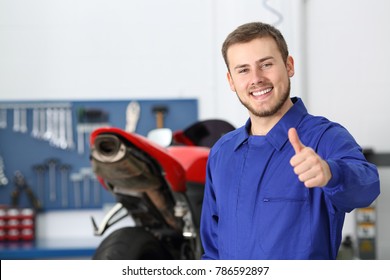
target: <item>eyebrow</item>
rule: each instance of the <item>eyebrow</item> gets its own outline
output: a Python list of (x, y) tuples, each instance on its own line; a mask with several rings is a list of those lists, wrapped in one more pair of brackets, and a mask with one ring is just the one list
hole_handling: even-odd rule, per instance
[[(272, 56), (269, 56), (262, 58), (256, 61), (256, 63), (261, 63), (265, 61), (270, 59), (274, 59), (274, 57)], [(244, 68), (249, 66), (249, 64), (240, 64), (238, 65), (233, 68), (234, 70)]]

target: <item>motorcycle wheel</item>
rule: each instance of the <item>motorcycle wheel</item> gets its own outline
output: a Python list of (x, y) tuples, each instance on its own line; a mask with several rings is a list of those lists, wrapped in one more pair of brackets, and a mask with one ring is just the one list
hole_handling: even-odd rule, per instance
[(171, 255), (151, 233), (142, 228), (136, 227), (124, 227), (126, 228), (121, 228), (113, 232), (102, 241), (95, 252), (92, 259), (95, 260), (155, 260), (172, 259)]

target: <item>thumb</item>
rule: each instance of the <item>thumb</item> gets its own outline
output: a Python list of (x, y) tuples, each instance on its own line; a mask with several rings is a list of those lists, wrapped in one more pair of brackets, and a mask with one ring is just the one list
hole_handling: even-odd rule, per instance
[(289, 140), (295, 151), (295, 153), (299, 153), (305, 147), (301, 142), (299, 138), (298, 134), (295, 128), (290, 128), (288, 132), (288, 136)]

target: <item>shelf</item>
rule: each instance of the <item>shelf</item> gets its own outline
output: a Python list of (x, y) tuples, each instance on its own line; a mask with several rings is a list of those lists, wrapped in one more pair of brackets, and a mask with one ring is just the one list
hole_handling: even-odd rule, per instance
[(0, 260), (18, 260), (41, 259), (91, 259), (95, 251), (101, 240), (98, 238), (94, 239), (50, 239), (30, 241), (0, 241)]

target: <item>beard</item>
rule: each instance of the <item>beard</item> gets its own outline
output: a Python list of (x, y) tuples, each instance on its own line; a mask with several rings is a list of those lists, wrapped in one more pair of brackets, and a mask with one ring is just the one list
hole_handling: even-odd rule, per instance
[(269, 117), (275, 115), (283, 106), (288, 99), (290, 95), (290, 87), (291, 87), (290, 83), (290, 79), (288, 79), (288, 86), (286, 90), (279, 98), (276, 103), (271, 107), (267, 109), (261, 110), (256, 110), (251, 106), (249, 102), (243, 102), (240, 98), (238, 94), (236, 94), (239, 100), (244, 107), (255, 116), (260, 117)]

